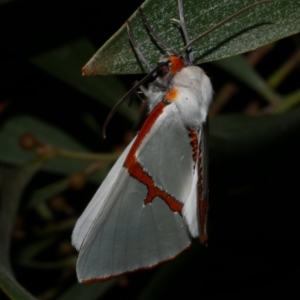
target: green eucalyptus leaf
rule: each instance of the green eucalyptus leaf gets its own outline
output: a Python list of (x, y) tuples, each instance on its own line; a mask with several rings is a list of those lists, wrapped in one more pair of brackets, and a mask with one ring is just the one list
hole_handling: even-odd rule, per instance
[(36, 160), (22, 167), (13, 168), (3, 167), (0, 170), (0, 288), (12, 299), (34, 300), (35, 298), (18, 283), (13, 274), (10, 264), (9, 250), (10, 248), (11, 235), (16, 212), (18, 208), (23, 191), (31, 179), (40, 168), (44, 161), (40, 160)]
[[(49, 50), (49, 51), (33, 57), (29, 60), (34, 64), (48, 73), (61, 80), (67, 83), (81, 92), (96, 100), (107, 107), (112, 108), (118, 99), (120, 99), (127, 91), (119, 79), (115, 76), (111, 76), (89, 79), (82, 76), (81, 69), (88, 57), (92, 56), (95, 51), (95, 49), (88, 39), (84, 38), (80, 38), (70, 43), (62, 46), (58, 48)], [(138, 114), (136, 109), (133, 107), (129, 107), (126, 105), (122, 105), (118, 111), (125, 117), (133, 122), (137, 121)]]
[(54, 237), (55, 241), (57, 241), (57, 236), (64, 234), (67, 232), (68, 232), (72, 231), (76, 223), (77, 219), (73, 218), (69, 218), (68, 220), (65, 220), (61, 222), (53, 224), (50, 228), (45, 228), (37, 233), (36, 234), (37, 237), (45, 237), (49, 236)]
[(292, 141), (297, 139), (300, 128), (300, 108), (280, 114), (257, 116), (246, 116), (239, 114), (233, 114), (215, 117), (211, 119), (210, 126), (210, 155), (212, 163), (218, 165), (222, 163), (230, 163), (232, 161), (244, 161), (246, 156), (248, 161), (258, 156), (268, 158), (272, 154), (277, 152), (272, 149), (277, 149), (279, 145), (286, 145), (287, 150)]
[(283, 101), (277, 106), (274, 108), (273, 113), (281, 113), (286, 111), (290, 109), (295, 106), (299, 106), (300, 102), (300, 89), (297, 89), (284, 97)]
[(14, 277), (5, 270), (1, 264), (0, 267), (0, 287), (10, 299), (34, 300), (38, 299), (34, 297), (19, 284)]
[[(25, 133), (32, 133), (40, 142), (51, 145), (60, 149), (66, 149), (78, 152), (79, 153), (88, 152), (88, 149), (86, 148), (67, 134), (63, 132), (59, 129), (51, 125), (34, 118), (25, 115), (12, 118), (5, 123), (1, 129), (0, 134), (0, 161), (7, 163), (16, 164), (18, 165), (23, 164), (37, 156), (36, 155), (35, 151), (26, 151), (20, 148), (18, 141), (21, 135)], [(92, 161), (86, 161), (62, 157), (55, 157), (43, 166), (43, 170), (61, 174), (68, 174), (86, 169), (90, 165)], [(106, 173), (105, 169), (91, 175), (91, 179), (97, 182), (101, 181)]]
[(43, 239), (40, 239), (22, 247), (22, 250), (18, 258), (18, 263), (21, 264), (25, 264), (34, 259), (34, 257), (46, 249), (57, 241), (57, 239), (55, 236), (51, 236)]
[(30, 261), (25, 261), (19, 262), (24, 266), (26, 266), (31, 268), (47, 270), (63, 269), (67, 267), (70, 267), (75, 268), (77, 257), (77, 255), (73, 255), (71, 256), (67, 256), (69, 257), (60, 260), (54, 261), (34, 261), (28, 260)]
[[(239, 54), (259, 47), (300, 31), (300, 6), (298, 0), (273, 0), (257, 6), (231, 20), (213, 32), (193, 44), (193, 50), (196, 64), (207, 62)], [(140, 73), (146, 71), (137, 59), (136, 54), (131, 46), (127, 36), (126, 25), (124, 24), (98, 51), (91, 59), (83, 69), (86, 75), (103, 74), (117, 74)], [(259, 1), (247, 0), (230, 1), (218, 0), (214, 1), (204, 0), (190, 0), (183, 3), (185, 19), (190, 38), (194, 38), (229, 16), (245, 7)], [(164, 40), (175, 49), (180, 50), (184, 44), (178, 29), (171, 22), (172, 18), (178, 19), (178, 0), (148, 0), (143, 3), (142, 7), (155, 32)], [(154, 66), (165, 49), (158, 47), (149, 36), (137, 10), (129, 19), (133, 35), (139, 48), (149, 62)]]
[(243, 56), (238, 55), (238, 56), (231, 57), (221, 60), (214, 62), (214, 64), (222, 68), (236, 77), (258, 93), (265, 99), (270, 103), (278, 103), (281, 97), (269, 87), (257, 72), (248, 64)]
[(30, 198), (28, 205), (29, 208), (33, 208), (40, 205), (41, 203), (45, 203), (48, 199), (54, 196), (63, 192), (69, 188), (69, 179), (65, 178), (61, 180), (48, 185), (44, 186), (41, 188), (34, 191)]
[(38, 214), (41, 219), (49, 221), (54, 220), (54, 216), (52, 211), (45, 202), (44, 202), (37, 205), (35, 206), (35, 210), (37, 214)]
[(74, 285), (62, 295), (58, 298), (55, 299), (58, 300), (84, 300), (88, 299), (91, 300), (95, 300), (100, 299), (101, 295), (102, 296), (112, 287), (118, 282), (118, 279), (112, 279), (105, 282), (91, 284), (89, 285), (76, 284)]

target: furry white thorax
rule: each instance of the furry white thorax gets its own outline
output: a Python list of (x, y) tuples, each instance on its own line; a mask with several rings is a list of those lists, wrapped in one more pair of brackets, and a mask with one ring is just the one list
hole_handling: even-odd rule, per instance
[(167, 92), (167, 88), (165, 87), (163, 87), (157, 84), (157, 81), (153, 81), (155, 82), (149, 84), (148, 89), (143, 86), (140, 86), (140, 89), (147, 99), (146, 101), (148, 105), (149, 111), (150, 113), (156, 105), (161, 101)]
[(212, 101), (213, 91), (212, 86), (210, 80), (201, 68), (196, 66), (187, 66), (180, 70), (172, 79), (171, 83), (173, 87), (177, 89), (179, 93), (178, 98), (174, 103), (178, 108), (182, 117), (183, 122), (188, 128), (192, 128), (199, 129), (201, 125), (205, 122), (208, 113), (209, 107)]
[(158, 78), (153, 82), (149, 84), (148, 89), (142, 86), (140, 88), (143, 93), (147, 97), (147, 101), (150, 111), (162, 100), (169, 90), (175, 88), (178, 92), (177, 98), (174, 102), (180, 112), (182, 120), (187, 128), (192, 128), (199, 129), (201, 125), (205, 122), (210, 105), (212, 101), (213, 91), (210, 80), (201, 68), (193, 65), (189, 65), (184, 67), (172, 77), (169, 73), (162, 79)]

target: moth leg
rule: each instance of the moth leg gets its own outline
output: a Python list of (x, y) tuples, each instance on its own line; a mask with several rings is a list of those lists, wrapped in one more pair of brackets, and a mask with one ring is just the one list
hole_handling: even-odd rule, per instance
[[(137, 89), (130, 95), (130, 99), (128, 103), (128, 106), (131, 107), (134, 101), (138, 98), (141, 102), (145, 102), (145, 98), (144, 100), (141, 95), (142, 92)], [(139, 82), (137, 81), (135, 81), (134, 84), (134, 86)]]
[(147, 18), (146, 17), (145, 13), (143, 12), (142, 8), (139, 8), (139, 12), (141, 16), (141, 18), (143, 22), (149, 33), (156, 42), (160, 44), (169, 52), (174, 55), (179, 56), (179, 54), (170, 46), (160, 37), (155, 33), (152, 27), (149, 23)]
[(148, 104), (149, 106), (149, 102), (148, 100), (150, 96), (151, 98), (151, 92), (147, 89), (149, 88), (147, 88), (143, 85), (142, 84), (139, 88), (142, 93), (146, 98), (144, 101), (146, 101)]
[[(182, 34), (184, 38), (185, 45), (187, 45), (190, 41), (189, 35), (188, 34), (184, 17), (183, 6), (182, 0), (178, 0), (179, 18), (179, 20), (175, 19), (172, 19), (172, 22), (180, 27)], [(192, 47), (188, 47), (186, 50), (187, 55), (190, 63), (193, 63), (194, 60), (192, 52)]]
[(130, 23), (128, 20), (126, 23), (127, 29), (127, 33), (130, 41), (136, 53), (141, 61), (145, 64), (148, 69), (148, 71), (151, 71), (153, 68), (148, 62), (142, 53), (137, 45), (136, 41), (135, 40), (133, 37), (132, 32), (130, 27)]

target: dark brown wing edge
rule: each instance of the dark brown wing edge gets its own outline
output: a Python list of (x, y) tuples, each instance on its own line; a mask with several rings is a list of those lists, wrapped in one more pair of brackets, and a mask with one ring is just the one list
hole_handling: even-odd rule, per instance
[(199, 146), (198, 167), (198, 185), (197, 183), (198, 195), (197, 207), (198, 213), (198, 219), (199, 237), (201, 243), (207, 245), (208, 238), (207, 233), (207, 225), (209, 193), (208, 178), (209, 151), (208, 142), (208, 133), (209, 128), (208, 123), (208, 118), (207, 118), (201, 129), (201, 134)]

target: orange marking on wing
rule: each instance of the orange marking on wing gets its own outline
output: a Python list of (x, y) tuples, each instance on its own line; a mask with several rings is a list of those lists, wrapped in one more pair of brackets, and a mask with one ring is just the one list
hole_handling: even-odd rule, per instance
[(172, 211), (181, 213), (183, 204), (170, 195), (166, 192), (156, 186), (153, 180), (149, 174), (144, 170), (141, 164), (137, 161), (136, 156), (137, 151), (144, 139), (151, 129), (156, 120), (160, 116), (167, 104), (160, 102), (156, 106), (152, 111), (144, 123), (133, 145), (130, 150), (128, 155), (125, 161), (124, 166), (126, 167), (129, 174), (147, 187), (148, 191), (146, 198), (144, 200), (145, 205), (152, 202), (155, 197), (159, 197), (163, 199)]
[(175, 88), (171, 89), (170, 89), (164, 97), (165, 100), (172, 102), (176, 100), (178, 96), (178, 90)]
[(178, 56), (172, 55), (169, 57), (170, 65), (170, 72), (173, 74), (179, 72), (184, 66), (185, 68), (185, 64), (182, 58)]
[(136, 140), (130, 150), (125, 162), (125, 166), (127, 161), (133, 158), (136, 152), (140, 146), (145, 137), (149, 132), (157, 119), (162, 113), (164, 109), (168, 104), (167, 104), (163, 102), (159, 102), (154, 108), (149, 115), (143, 124), (143, 125), (137, 136)]

